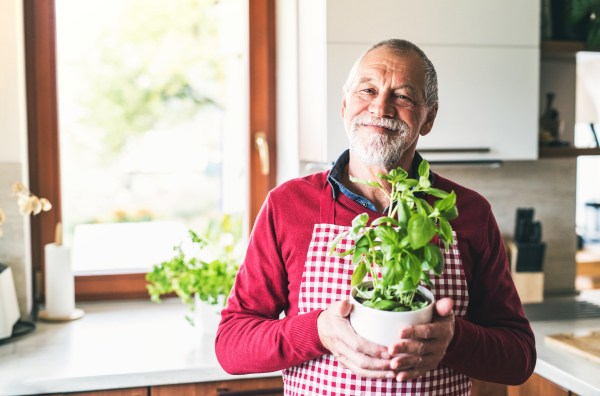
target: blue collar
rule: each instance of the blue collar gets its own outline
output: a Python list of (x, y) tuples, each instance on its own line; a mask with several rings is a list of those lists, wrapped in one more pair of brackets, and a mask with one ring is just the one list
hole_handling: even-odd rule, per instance
[[(347, 165), (348, 165), (350, 158), (350, 154), (349, 150), (345, 150), (340, 156), (333, 166), (328, 176), (328, 182), (330, 183), (333, 193), (333, 199), (336, 200), (340, 192), (369, 210), (377, 213), (377, 210), (371, 201), (348, 190), (342, 183), (342, 177)], [(413, 178), (419, 180), (418, 169), (423, 159), (418, 152), (415, 152), (412, 164)], [(428, 178), (433, 186), (434, 181), (434, 175), (431, 171)], [(387, 210), (387, 207), (384, 212), (384, 214)]]

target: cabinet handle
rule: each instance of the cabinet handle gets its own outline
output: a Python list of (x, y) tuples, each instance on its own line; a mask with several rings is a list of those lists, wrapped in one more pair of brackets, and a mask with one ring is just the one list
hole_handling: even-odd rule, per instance
[(483, 147), (479, 148), (433, 148), (429, 149), (425, 148), (416, 150), (420, 153), (487, 153), (492, 152), (490, 148)]
[(230, 391), (227, 389), (217, 389), (217, 396), (253, 396), (268, 395), (283, 394), (284, 390), (282, 386), (277, 388), (273, 388), (255, 389), (250, 390)]
[(254, 133), (254, 138), (255, 148), (259, 154), (261, 165), (261, 173), (264, 175), (268, 175), (270, 166), (269, 163), (269, 151), (266, 132), (262, 131)]

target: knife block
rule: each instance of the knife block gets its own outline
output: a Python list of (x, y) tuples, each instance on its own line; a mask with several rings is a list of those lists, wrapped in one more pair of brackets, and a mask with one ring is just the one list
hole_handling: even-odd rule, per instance
[(538, 303), (543, 302), (544, 282), (544, 272), (517, 272), (516, 270), (518, 253), (518, 246), (512, 241), (507, 241), (506, 245), (510, 266), (510, 271), (522, 304), (529, 303)]

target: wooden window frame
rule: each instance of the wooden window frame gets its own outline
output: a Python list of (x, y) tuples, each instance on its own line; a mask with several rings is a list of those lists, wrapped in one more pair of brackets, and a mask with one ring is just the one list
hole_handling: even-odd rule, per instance
[[(29, 188), (37, 195), (48, 198), (53, 205), (53, 209), (31, 218), (31, 247), (34, 299), (39, 302), (44, 302), (45, 267), (44, 262), (44, 245), (53, 242), (55, 225), (61, 221), (60, 159), (56, 62), (56, 33), (55, 0), (24, 0), (24, 21), (26, 68), (29, 169)], [(249, 134), (249, 215), (250, 229), (269, 191), (276, 186), (276, 113), (275, 0), (248, 0), (249, 6)], [(87, 301), (140, 298), (148, 297), (144, 272), (103, 275), (75, 275), (75, 301)], [(254, 144), (255, 131), (265, 131), (269, 150), (269, 174), (261, 174), (261, 161)]]

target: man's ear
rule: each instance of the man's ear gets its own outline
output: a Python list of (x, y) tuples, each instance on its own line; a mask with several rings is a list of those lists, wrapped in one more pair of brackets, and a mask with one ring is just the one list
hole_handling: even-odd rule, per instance
[(346, 95), (347, 94), (343, 93), (343, 97), (342, 104), (341, 113), (342, 119), (344, 119), (346, 108)]
[(425, 136), (430, 132), (432, 128), (437, 114), (438, 108), (439, 107), (437, 103), (435, 105), (430, 108), (427, 114), (425, 123), (423, 124), (419, 133), (421, 136)]

